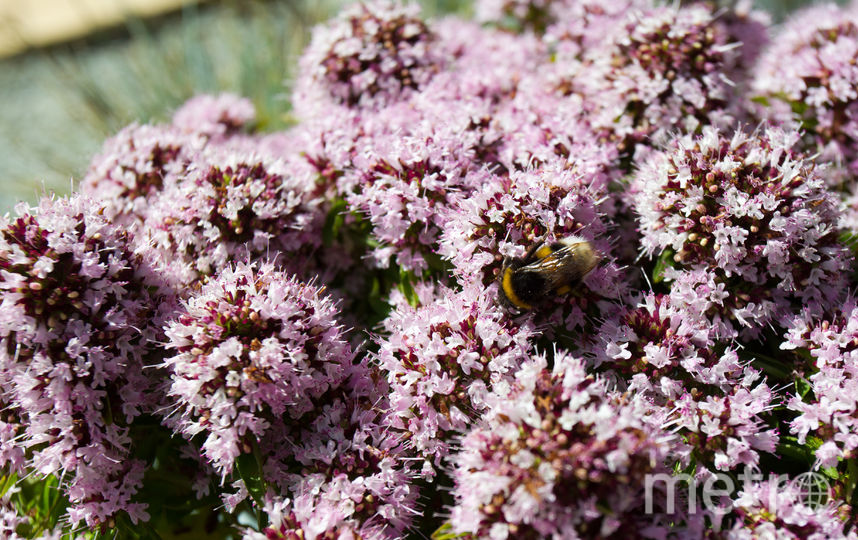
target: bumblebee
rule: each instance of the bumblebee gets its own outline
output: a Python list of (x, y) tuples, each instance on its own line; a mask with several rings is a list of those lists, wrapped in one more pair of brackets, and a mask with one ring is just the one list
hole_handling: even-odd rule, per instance
[(523, 258), (505, 259), (499, 278), (501, 303), (522, 310), (529, 310), (551, 295), (565, 295), (588, 274), (595, 268), (599, 261), (599, 256), (589, 241), (577, 236), (570, 236), (549, 244), (541, 242), (530, 248)]

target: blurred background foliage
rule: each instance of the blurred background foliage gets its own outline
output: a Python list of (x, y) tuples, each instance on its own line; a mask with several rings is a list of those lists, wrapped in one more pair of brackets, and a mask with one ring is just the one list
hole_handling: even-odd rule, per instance
[[(233, 92), (251, 98), (257, 107), (261, 130), (274, 130), (289, 125), (289, 85), (304, 45), (308, 42), (313, 25), (330, 17), (345, 0), (214, 0), (201, 4), (191, 4), (169, 15), (147, 20), (129, 19), (120, 27), (98, 32), (76, 41), (20, 54), (0, 61), (0, 213), (8, 211), (19, 199), (33, 203), (43, 192), (67, 193), (83, 174), (92, 156), (99, 151), (103, 140), (131, 122), (165, 121), (187, 98), (199, 93)], [(420, 0), (426, 16), (469, 12), (470, 0)], [(789, 12), (809, 3), (805, 0), (757, 0), (757, 5), (780, 20)]]

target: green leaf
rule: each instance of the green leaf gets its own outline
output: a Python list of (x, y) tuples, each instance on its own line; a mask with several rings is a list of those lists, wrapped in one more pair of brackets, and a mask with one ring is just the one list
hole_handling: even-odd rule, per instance
[(400, 290), (406, 298), (410, 306), (417, 307), (421, 304), (418, 296), (412, 284), (408, 281), (403, 281), (399, 286)]
[(795, 379), (795, 386), (797, 393), (799, 397), (803, 398), (809, 394), (812, 388), (812, 387), (809, 381), (803, 377), (799, 377)]
[(41, 501), (43, 514), (47, 516), (50, 515), (51, 509), (53, 504), (59, 495), (59, 490), (57, 489), (56, 480), (54, 477), (48, 477), (44, 482), (42, 488)]
[(755, 367), (759, 368), (767, 375), (782, 381), (788, 381), (792, 374), (790, 366), (783, 361), (764, 354), (757, 351), (750, 351), (747, 353)]
[(663, 275), (666, 270), (673, 267), (673, 261), (674, 251), (670, 249), (666, 249), (661, 254), (657, 260), (653, 272), (653, 283), (661, 283), (664, 279)]
[(835, 481), (839, 480), (841, 476), (836, 467), (829, 467), (825, 468), (820, 468), (820, 472), (830, 479)]
[(382, 297), (382, 288), (380, 279), (374, 276), (369, 294), (367, 300), (372, 311), (383, 318), (390, 310), (390, 306)]
[(453, 540), (453, 539), (465, 537), (467, 533), (458, 534), (452, 531), (452, 527), (450, 523), (445, 523), (435, 531), (431, 534), (431, 540)]
[(853, 256), (858, 256), (858, 237), (855, 233), (844, 231), (839, 234), (838, 239), (839, 243), (849, 248)]
[(413, 283), (415, 276), (411, 271), (400, 270), (398, 289), (402, 292), (409, 304), (413, 307), (419, 306), (420, 300), (414, 288)]
[(330, 247), (339, 234), (340, 231), (345, 222), (345, 212), (347, 207), (346, 202), (342, 199), (335, 199), (326, 217), (322, 232), (323, 242), (326, 247)]
[(812, 436), (808, 436), (806, 439), (806, 447), (814, 452), (820, 448), (824, 442), (823, 440), (818, 437)]
[(143, 522), (133, 523), (127, 514), (121, 512), (116, 518), (116, 531), (119, 533), (118, 538), (136, 539), (143, 540), (161, 540), (161, 535), (148, 523)]
[(792, 110), (795, 114), (799, 116), (803, 116), (808, 109), (808, 105), (801, 101), (791, 101), (790, 104)]
[(367, 247), (372, 248), (377, 248), (382, 246), (383, 244), (375, 237), (371, 235), (370, 235), (365, 239), (365, 243)]
[(858, 494), (855, 489), (858, 482), (858, 459), (855, 458), (847, 460), (846, 465), (847, 470), (846, 473), (846, 496), (855, 504)]
[(239, 475), (244, 482), (248, 492), (259, 507), (264, 507), (264, 496), (266, 491), (266, 487), (264, 479), (262, 475), (262, 464), (255, 444), (252, 453), (243, 454), (238, 457), (236, 461), (237, 469)]
[(766, 107), (770, 107), (771, 105), (769, 98), (765, 96), (756, 96), (751, 98), (751, 101), (758, 104), (762, 105)]
[(18, 475), (14, 473), (0, 477), (0, 497), (4, 496), (15, 484), (18, 480)]
[(792, 436), (782, 436), (779, 444), (777, 448), (776, 453), (784, 457), (788, 457), (798, 461), (804, 462), (810, 464), (815, 460), (814, 452), (805, 445), (799, 444), (796, 437)]
[(446, 274), (451, 270), (452, 266), (449, 262), (438, 255), (434, 253), (427, 253), (422, 256), (431, 270), (439, 273)]

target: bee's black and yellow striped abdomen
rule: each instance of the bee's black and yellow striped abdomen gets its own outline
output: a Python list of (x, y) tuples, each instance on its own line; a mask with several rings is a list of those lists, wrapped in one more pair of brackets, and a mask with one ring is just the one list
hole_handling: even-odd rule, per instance
[(532, 301), (541, 296), (541, 292), (545, 287), (545, 280), (534, 274), (529, 274), (516, 273), (510, 266), (504, 269), (501, 285), (502, 293), (509, 304), (519, 309), (527, 310), (532, 309), (533, 305), (524, 299)]

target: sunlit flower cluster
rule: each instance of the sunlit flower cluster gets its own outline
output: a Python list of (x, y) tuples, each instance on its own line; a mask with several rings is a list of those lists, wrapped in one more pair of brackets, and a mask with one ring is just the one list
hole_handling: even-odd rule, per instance
[(840, 213), (836, 196), (829, 191), (814, 164), (796, 151), (798, 132), (774, 128), (748, 133), (727, 134), (707, 126), (700, 135), (678, 138), (663, 151), (655, 154), (641, 167), (633, 186), (633, 196), (639, 219), (644, 253), (668, 259), (673, 267), (663, 276), (676, 282), (674, 299), (690, 306), (690, 311), (711, 321), (725, 335), (743, 328), (752, 330), (789, 314), (791, 306), (802, 303), (819, 312), (843, 294), (849, 253), (838, 240), (837, 226)]
[(858, 14), (854, 7), (842, 8), (832, 3), (819, 5), (796, 13), (785, 25), (778, 38), (760, 59), (753, 84), (753, 95), (771, 106), (762, 109), (764, 116), (776, 121), (799, 120), (805, 133), (803, 143), (809, 153), (820, 152), (825, 160), (835, 162), (838, 166), (830, 171), (830, 181), (841, 189), (850, 188), (850, 175), (858, 171), (858, 94), (856, 88), (858, 77), (854, 64), (858, 59)]
[(657, 519), (643, 514), (641, 506), (644, 476), (660, 472), (671, 435), (652, 429), (643, 422), (633, 404), (625, 404), (610, 399), (604, 383), (587, 375), (581, 361), (564, 355), (556, 355), (553, 372), (547, 369), (545, 359), (538, 357), (518, 371), (517, 381), (489, 398), (494, 400), (488, 417), (462, 439), (462, 451), (455, 457), (456, 504), (451, 517), (452, 529), (480, 538), (567, 538), (579, 535), (597, 537), (632, 534), (646, 526), (654, 527)]
[(654, 417), (665, 417), (683, 436), (686, 445), (676, 445), (673, 452), (684, 461), (694, 459), (700, 466), (718, 469), (732, 469), (742, 465), (757, 465), (760, 451), (773, 452), (778, 439), (776, 431), (766, 426), (762, 416), (774, 406), (772, 389), (760, 380), (760, 373), (739, 359), (735, 349), (718, 345), (709, 325), (697, 323), (681, 310), (672, 306), (668, 296), (647, 295), (636, 308), (627, 310), (615, 319), (607, 321), (599, 330), (601, 343), (594, 348), (593, 356), (599, 369), (624, 382), (631, 393), (647, 396)]
[(137, 225), (145, 218), (149, 204), (153, 202), (165, 187), (175, 183), (193, 158), (201, 144), (189, 136), (170, 126), (130, 125), (105, 143), (101, 153), (94, 158), (81, 184), (82, 192), (102, 202), (105, 216), (116, 223), (132, 227)]
[(735, 116), (732, 106), (734, 95), (732, 84), (728, 77), (734, 67), (737, 54), (723, 26), (717, 23), (716, 15), (706, 5), (694, 4), (686, 7), (664, 6), (629, 11), (621, 21), (610, 29), (608, 42), (584, 54), (581, 63), (557, 89), (566, 93), (581, 93), (587, 98), (586, 105), (592, 109), (591, 123), (599, 129), (608, 131), (612, 140), (624, 151), (633, 152), (637, 144), (649, 145), (667, 140), (673, 131), (692, 133), (706, 125), (723, 126), (731, 125)]
[(243, 264), (233, 268), (224, 268), (218, 279), (210, 282), (197, 294), (187, 300), (184, 308), (167, 328), (167, 349), (177, 353), (164, 361), (172, 379), (168, 395), (176, 401), (175, 420), (177, 429), (189, 438), (201, 433), (207, 435), (202, 447), (206, 457), (220, 470), (228, 474), (239, 454), (252, 451), (252, 438), (260, 439), (274, 419), (284, 415), (296, 418), (316, 408), (315, 400), (331, 387), (338, 387), (352, 375), (350, 370), (353, 354), (336, 321), (336, 310), (330, 299), (320, 295), (317, 289), (275, 271), (269, 266), (259, 269)]
[(390, 399), (392, 428), (406, 432), (410, 445), (428, 460), (427, 471), (446, 455), (454, 434), (468, 428), (487, 408), (486, 395), (496, 383), (512, 381), (529, 352), (528, 340), (534, 332), (525, 326), (517, 327), (495, 304), (494, 298), (481, 288), (471, 286), (460, 292), (443, 289), (425, 299), (422, 306), (415, 308), (408, 306), (393, 311), (384, 323), (390, 338), (381, 342), (377, 360), (391, 387)]
[(299, 81), (299, 87), (308, 94), (306, 99), (312, 99), (313, 94), (321, 94), (321, 98), (339, 104), (368, 106), (393, 101), (424, 86), (434, 73), (440, 69), (440, 61), (433, 49), (433, 34), (419, 15), (419, 8), (414, 4), (403, 5), (390, 0), (367, 3), (359, 3), (347, 8), (332, 24), (315, 28), (312, 42), (302, 60), (303, 76), (306, 80)]
[(74, 523), (83, 520), (92, 528), (105, 523), (123, 509), (136, 520), (147, 517), (142, 504), (130, 502), (142, 481), (143, 463), (128, 459), (132, 443), (128, 435), (128, 425), (152, 399), (147, 391), (153, 383), (141, 370), (157, 332), (149, 325), (159, 317), (153, 310), (160, 299), (149, 293), (151, 283), (127, 251), (121, 232), (94, 211), (93, 201), (79, 195), (73, 199), (43, 200), (38, 208), (19, 207), (17, 217), (3, 218), (0, 239), (0, 288), (2, 295), (0, 326), (0, 380), (4, 397), (3, 433), (17, 443), (17, 451), (4, 442), (4, 465), (15, 471), (25, 467), (47, 474), (61, 474), (69, 476), (70, 518)]
[(199, 134), (211, 138), (216, 138), (228, 136), (250, 127), (256, 117), (255, 108), (250, 100), (231, 94), (222, 94), (217, 96), (207, 95), (201, 95), (191, 99), (175, 112), (172, 121), (173, 126), (185, 132)]
[(165, 260), (184, 267), (190, 280), (212, 275), (237, 260), (259, 258), (280, 252), (285, 265), (300, 251), (309, 255), (318, 245), (318, 232), (320, 216), (317, 212), (318, 200), (312, 197), (312, 178), (299, 173), (304, 171), (290, 169), (289, 164), (279, 160), (272, 161), (252, 155), (218, 153), (209, 157), (200, 157), (196, 165), (187, 171), (180, 181), (166, 190), (151, 204), (138, 240), (154, 250)]

